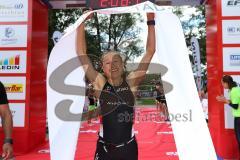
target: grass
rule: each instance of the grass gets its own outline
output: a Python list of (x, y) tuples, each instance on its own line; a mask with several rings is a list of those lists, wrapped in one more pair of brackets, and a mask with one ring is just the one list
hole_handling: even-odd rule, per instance
[(155, 99), (137, 99), (137, 104), (140, 105), (155, 105)]

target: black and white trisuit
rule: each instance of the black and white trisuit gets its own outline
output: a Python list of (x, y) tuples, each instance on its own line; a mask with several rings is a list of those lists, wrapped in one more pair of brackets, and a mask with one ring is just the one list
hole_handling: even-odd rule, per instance
[(102, 123), (100, 128), (99, 138), (97, 142), (97, 147), (94, 160), (138, 160), (138, 148), (136, 140), (133, 131), (133, 127), (134, 107), (135, 99), (133, 94), (126, 80), (124, 80), (120, 86), (113, 86), (107, 82), (105, 84), (99, 98), (101, 110), (102, 119)]

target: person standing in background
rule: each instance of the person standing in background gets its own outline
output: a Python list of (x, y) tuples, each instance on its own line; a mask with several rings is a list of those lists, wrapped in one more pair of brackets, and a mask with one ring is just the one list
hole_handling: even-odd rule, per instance
[(88, 86), (87, 94), (89, 102), (88, 107), (88, 124), (91, 125), (92, 125), (91, 120), (93, 117), (94, 119), (94, 111), (96, 108), (96, 98), (94, 96), (94, 91), (93, 84), (90, 83)]
[(208, 98), (207, 87), (206, 86), (199, 92), (199, 96), (202, 106), (206, 121), (208, 124)]
[(224, 75), (222, 79), (222, 84), (224, 88), (224, 89), (228, 89), (230, 93), (230, 100), (229, 100), (222, 95), (221, 96), (217, 96), (216, 99), (220, 102), (222, 102), (229, 105), (232, 109), (232, 113), (234, 117), (234, 128), (236, 137), (238, 144), (239, 156), (240, 154), (240, 87), (238, 87), (236, 82), (235, 82), (231, 76), (227, 75)]
[(4, 141), (2, 148), (3, 152), (2, 151), (2, 156), (3, 160), (7, 160), (13, 157), (13, 150), (12, 143), (13, 145), (12, 133), (13, 123), (12, 116), (11, 112), (9, 108), (7, 96), (6, 91), (3, 84), (0, 81), (0, 115), (1, 117), (2, 125), (4, 132), (5, 136)]

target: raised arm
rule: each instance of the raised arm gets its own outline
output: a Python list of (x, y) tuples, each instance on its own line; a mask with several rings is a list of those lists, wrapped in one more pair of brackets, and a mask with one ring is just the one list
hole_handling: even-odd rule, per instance
[(95, 82), (97, 89), (100, 89), (102, 84), (104, 83), (105, 79), (103, 76), (103, 75), (96, 71), (92, 64), (90, 59), (89, 58), (87, 54), (85, 34), (85, 27), (84, 22), (78, 27), (77, 31), (76, 44), (76, 50), (82, 65), (85, 72), (86, 76), (90, 82)]
[(148, 67), (155, 52), (155, 47), (156, 49), (155, 42), (155, 25), (154, 17), (155, 17), (154, 13), (147, 13), (148, 29), (148, 34), (146, 48), (146, 52), (141, 61), (138, 67), (135, 71), (131, 72), (127, 78), (130, 85), (130, 86), (135, 87), (137, 87), (141, 82), (144, 78), (148, 69)]

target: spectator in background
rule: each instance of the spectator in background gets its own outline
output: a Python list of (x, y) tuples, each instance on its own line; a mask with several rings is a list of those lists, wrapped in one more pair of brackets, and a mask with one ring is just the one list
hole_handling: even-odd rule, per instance
[(13, 157), (13, 150), (12, 143), (13, 145), (12, 135), (12, 131), (13, 125), (12, 116), (11, 112), (9, 108), (7, 96), (6, 91), (3, 84), (0, 81), (0, 115), (1, 117), (2, 125), (4, 132), (5, 136), (4, 141), (2, 148), (3, 152), (2, 153), (2, 159), (7, 160)]
[(201, 101), (202, 106), (206, 121), (208, 124), (208, 98), (207, 91), (207, 87), (204, 87), (199, 93), (199, 97)]
[(231, 76), (227, 75), (224, 75), (222, 79), (222, 84), (224, 88), (224, 89), (228, 89), (230, 93), (230, 100), (229, 100), (222, 95), (221, 96), (217, 96), (216, 99), (220, 102), (222, 102), (229, 105), (232, 109), (232, 113), (234, 117), (234, 128), (236, 137), (238, 144), (238, 149), (240, 154), (240, 87), (238, 87), (236, 82), (235, 82)]
[(88, 85), (87, 94), (89, 102), (88, 107), (88, 124), (92, 125), (91, 124), (91, 120), (94, 116), (94, 111), (96, 108), (96, 102), (97, 102), (95, 97), (94, 94), (94, 89), (92, 84), (91, 83)]

